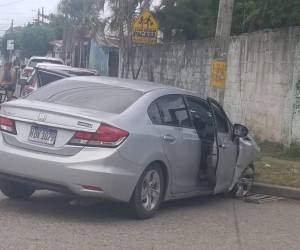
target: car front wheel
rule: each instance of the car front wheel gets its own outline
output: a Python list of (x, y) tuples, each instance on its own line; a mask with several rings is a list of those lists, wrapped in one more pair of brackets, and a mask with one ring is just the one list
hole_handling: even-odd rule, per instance
[(232, 193), (233, 193), (235, 197), (241, 198), (245, 197), (249, 193), (253, 186), (255, 175), (255, 168), (253, 164), (252, 164), (248, 166), (248, 167), (243, 173), (240, 177), (235, 187), (233, 188)]
[(158, 209), (162, 201), (163, 197), (164, 187), (164, 183), (163, 174), (160, 166), (154, 165), (146, 169), (146, 170), (141, 177), (136, 187), (134, 192), (130, 203), (135, 215), (139, 219), (147, 219), (153, 217), (155, 213)]
[(11, 199), (16, 200), (25, 200), (30, 198), (31, 196), (35, 191), (35, 190), (33, 187), (15, 182), (6, 180), (1, 180), (0, 183), (0, 189), (4, 195)]

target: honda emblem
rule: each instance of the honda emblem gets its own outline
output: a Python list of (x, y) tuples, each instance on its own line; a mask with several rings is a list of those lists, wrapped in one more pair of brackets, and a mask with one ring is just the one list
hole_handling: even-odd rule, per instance
[(39, 113), (38, 117), (38, 121), (43, 122), (45, 122), (47, 118), (47, 114), (42, 112), (40, 113)]

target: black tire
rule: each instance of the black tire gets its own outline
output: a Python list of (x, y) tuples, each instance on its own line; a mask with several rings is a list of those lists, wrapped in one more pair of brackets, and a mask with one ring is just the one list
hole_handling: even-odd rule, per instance
[(35, 191), (35, 190), (33, 187), (15, 182), (6, 180), (1, 180), (0, 183), (0, 189), (4, 195), (11, 199), (16, 200), (26, 200), (30, 198)]
[[(146, 219), (152, 218), (155, 214), (159, 208), (162, 202), (164, 194), (164, 190), (165, 186), (163, 173), (161, 167), (158, 165), (151, 165), (151, 166), (147, 168), (140, 178), (138, 182), (130, 202), (130, 206), (132, 211), (135, 218), (143, 220)], [(149, 210), (145, 209), (143, 201), (142, 194), (143, 185), (145, 185), (145, 179), (147, 175), (153, 173), (153, 171), (157, 173), (157, 176), (159, 176), (160, 186), (159, 198), (155, 206)]]

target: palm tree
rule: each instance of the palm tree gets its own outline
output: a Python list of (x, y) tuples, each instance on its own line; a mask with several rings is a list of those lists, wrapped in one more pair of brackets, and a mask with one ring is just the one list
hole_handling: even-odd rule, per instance
[(73, 34), (79, 45), (79, 66), (84, 67), (82, 58), (83, 56), (83, 46), (85, 39), (93, 37), (102, 23), (101, 22), (100, 14), (104, 11), (105, 0), (61, 0), (58, 6), (58, 10), (64, 16), (65, 20), (65, 28), (68, 34)]
[(133, 47), (132, 40), (132, 22), (135, 17), (144, 9), (149, 8), (153, 0), (107, 0), (108, 5), (112, 12), (112, 14), (108, 20), (111, 30), (117, 33), (120, 41), (120, 47), (122, 60), (121, 69), (121, 77), (129, 78), (130, 70), (134, 79), (138, 77), (142, 64), (142, 60), (136, 73), (134, 67)]

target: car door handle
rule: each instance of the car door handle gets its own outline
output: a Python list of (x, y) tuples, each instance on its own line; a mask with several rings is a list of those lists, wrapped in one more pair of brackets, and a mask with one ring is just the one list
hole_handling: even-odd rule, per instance
[(163, 138), (163, 140), (170, 142), (174, 142), (175, 141), (175, 137), (174, 137), (171, 135), (164, 135)]
[(228, 146), (224, 144), (222, 144), (218, 146), (220, 147), (218, 148), (226, 149)]

